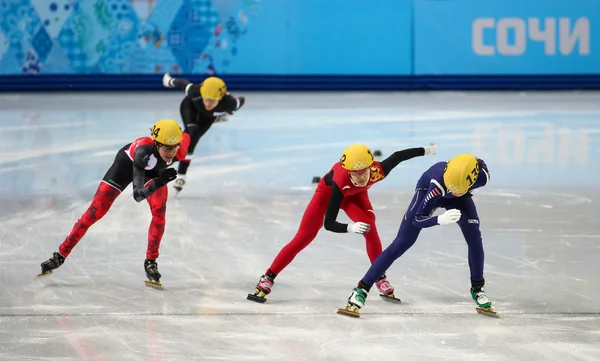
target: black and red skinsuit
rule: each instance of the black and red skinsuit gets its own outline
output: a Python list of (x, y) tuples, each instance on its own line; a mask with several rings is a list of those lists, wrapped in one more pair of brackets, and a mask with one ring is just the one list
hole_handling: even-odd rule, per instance
[(148, 245), (146, 255), (146, 259), (156, 259), (159, 255), (159, 249), (165, 227), (166, 205), (168, 194), (168, 188), (158, 178), (160, 171), (168, 167), (172, 162), (186, 158), (190, 140), (189, 135), (184, 134), (179, 148), (173, 161), (168, 164), (160, 157), (154, 141), (151, 137), (142, 137), (127, 145), (119, 150), (112, 165), (106, 173), (99, 186), (90, 205), (83, 215), (79, 218), (64, 241), (59, 247), (59, 253), (66, 258), (92, 225), (102, 218), (108, 211), (115, 200), (129, 184), (133, 182), (133, 197), (138, 202), (146, 199), (150, 207), (152, 217), (148, 234)]

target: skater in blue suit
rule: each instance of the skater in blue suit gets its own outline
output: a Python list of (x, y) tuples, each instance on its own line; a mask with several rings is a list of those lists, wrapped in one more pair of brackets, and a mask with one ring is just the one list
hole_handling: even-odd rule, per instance
[[(478, 308), (478, 312), (483, 313), (487, 312), (497, 316), (491, 307), (491, 303), (486, 294), (484, 288), (485, 281), (483, 276), (484, 262), (484, 253), (479, 218), (472, 196), (471, 191), (484, 186), (489, 182), (490, 174), (484, 161), (470, 154), (462, 154), (453, 158), (448, 162), (438, 162), (425, 171), (417, 183), (415, 194), (403, 218), (397, 235), (393, 242), (379, 255), (352, 293), (345, 309), (339, 309), (338, 313), (358, 317), (360, 308), (364, 306), (368, 292), (380, 275), (385, 273), (392, 263), (406, 252), (416, 241), (422, 229), (438, 225), (444, 225), (458, 223), (468, 246), (468, 259), (470, 271), (471, 285), (470, 293)], [(432, 216), (433, 212), (440, 207), (446, 208), (445, 212), (438, 216)]]

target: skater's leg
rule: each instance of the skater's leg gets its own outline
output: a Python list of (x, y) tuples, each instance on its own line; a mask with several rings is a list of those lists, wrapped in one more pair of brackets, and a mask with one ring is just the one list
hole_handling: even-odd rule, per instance
[(123, 151), (119, 151), (116, 156), (112, 165), (106, 173), (96, 192), (90, 205), (83, 215), (79, 218), (64, 241), (59, 247), (59, 251), (54, 253), (52, 257), (41, 264), (42, 271), (40, 275), (49, 274), (53, 270), (59, 267), (88, 230), (90, 226), (99, 220), (108, 212), (114, 201), (129, 184), (132, 180), (133, 169), (131, 161)]
[(471, 196), (465, 196), (448, 203), (445, 207), (447, 209), (455, 208), (461, 210), (461, 219), (457, 222), (468, 246), (468, 260), (470, 271), (471, 287), (470, 292), (473, 299), (479, 307), (486, 308), (491, 307), (491, 302), (485, 293), (484, 287), (485, 283), (484, 272), (484, 252), (481, 232), (480, 229), (480, 221), (476, 207)]
[(367, 192), (362, 192), (353, 196), (346, 198), (342, 204), (342, 208), (353, 222), (363, 222), (368, 224), (372, 227), (369, 232), (363, 234), (366, 244), (367, 256), (372, 264), (382, 251), (382, 246), (376, 224), (376, 217)]
[(115, 200), (127, 186), (131, 183), (133, 176), (133, 171), (132, 162), (124, 151), (118, 151), (113, 163), (104, 176), (95, 194), (92, 202), (86, 211), (75, 224), (66, 239), (59, 247), (59, 251), (62, 256), (67, 257), (76, 245), (85, 234), (90, 226), (102, 218), (108, 211)]
[[(370, 262), (373, 263), (382, 252), (382, 246), (376, 224), (376, 217), (367, 192), (362, 192), (345, 199), (342, 207), (352, 221), (368, 223), (371, 227), (370, 231), (363, 234), (366, 242), (366, 247)], [(384, 272), (379, 278), (376, 285), (381, 294), (394, 298), (394, 289), (386, 277)]]
[(417, 239), (420, 232), (420, 229), (413, 226), (411, 214), (405, 214), (396, 237), (392, 243), (380, 254), (371, 266), (360, 282), (360, 286), (368, 291), (369, 291), (373, 284), (379, 280), (380, 276), (386, 272), (388, 268), (392, 265), (394, 261), (404, 254), (409, 248), (413, 246)]
[(99, 220), (104, 216), (120, 193), (120, 191), (112, 187), (103, 181), (98, 188), (92, 202), (86, 211), (77, 221), (66, 238), (60, 246), (58, 252), (54, 252), (52, 257), (41, 263), (41, 273), (36, 277), (39, 277), (50, 274), (64, 263), (66, 257), (70, 254), (72, 250), (86, 233), (89, 227)]
[(462, 215), (459, 221), (457, 222), (468, 246), (468, 260), (470, 271), (471, 281), (474, 282), (479, 283), (484, 281), (484, 252), (481, 232), (480, 229), (480, 220), (474, 203), (471, 197), (466, 196), (456, 200), (454, 203), (455, 207), (446, 207), (447, 209), (452, 208), (460, 209)]
[(366, 301), (367, 295), (372, 286), (391, 265), (399, 257), (414, 244), (421, 230), (413, 226), (412, 221), (413, 215), (410, 213), (405, 215), (401, 224), (397, 235), (395, 239), (380, 255), (371, 266), (365, 275), (359, 283), (353, 290), (344, 309), (339, 309), (338, 313), (355, 317), (359, 317), (359, 311), (364, 305)]
[(190, 134), (190, 144), (188, 150), (188, 154), (185, 159), (180, 161), (178, 169), (178, 179), (175, 183), (175, 188), (179, 190), (182, 188), (185, 183), (185, 177), (196, 147), (201, 137), (207, 132), (214, 122), (214, 117), (202, 117), (196, 110), (191, 100), (187, 96), (182, 102), (180, 106), (180, 112), (184, 125), (184, 132)]
[(282, 248), (267, 271), (275, 276), (279, 274), (286, 266), (290, 264), (297, 254), (312, 242), (320, 230), (323, 226), (325, 213), (330, 196), (329, 192), (316, 191), (305, 211), (302, 218), (297, 232), (291, 241)]
[(273, 285), (275, 277), (288, 265), (289, 265), (298, 253), (314, 240), (324, 222), (324, 217), (331, 192), (317, 190), (308, 205), (303, 215), (300, 225), (296, 234), (292, 240), (281, 249), (271, 265), (260, 279), (256, 286), (255, 293), (248, 295), (248, 299), (261, 303), (266, 301), (265, 296), (269, 294)]
[(147, 248), (146, 259), (154, 259), (158, 258), (160, 244), (164, 233), (166, 220), (166, 205), (168, 197), (168, 188), (165, 186), (161, 187), (147, 199), (151, 211), (152, 217), (148, 233), (148, 244)]
[(184, 159), (180, 160), (178, 167), (178, 177), (174, 183), (174, 187), (177, 191), (181, 191), (185, 183), (186, 174), (192, 158), (196, 146), (201, 136), (199, 128), (199, 116), (191, 100), (186, 96), (180, 104), (180, 113), (184, 126), (184, 132), (190, 135), (190, 143), (187, 155)]
[(117, 197), (120, 195), (121, 191), (102, 181), (99, 186), (90, 205), (83, 215), (79, 218), (72, 228), (65, 240), (59, 247), (59, 253), (66, 258), (70, 254), (72, 250), (86, 233), (90, 226), (91, 226), (103, 217), (108, 211)]

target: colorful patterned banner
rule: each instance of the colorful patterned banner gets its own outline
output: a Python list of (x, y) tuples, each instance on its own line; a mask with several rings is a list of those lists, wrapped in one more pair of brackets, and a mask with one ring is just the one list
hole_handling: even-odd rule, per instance
[(248, 20), (259, 8), (259, 0), (39, 0), (0, 0), (0, 74), (42, 74), (65, 73), (90, 74), (141, 74), (170, 72), (225, 73), (237, 52), (237, 45), (247, 31)]

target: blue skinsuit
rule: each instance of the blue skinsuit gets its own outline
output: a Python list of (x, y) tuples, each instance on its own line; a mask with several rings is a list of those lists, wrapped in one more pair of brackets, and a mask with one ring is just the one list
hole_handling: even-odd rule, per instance
[(421, 229), (438, 225), (438, 216), (430, 216), (437, 208), (442, 207), (446, 209), (460, 209), (461, 217), (458, 223), (468, 246), (468, 259), (472, 281), (483, 281), (484, 254), (478, 214), (470, 192), (477, 188), (485, 186), (489, 181), (490, 176), (487, 167), (483, 161), (479, 161), (481, 168), (476, 181), (466, 194), (457, 198), (448, 191), (443, 180), (443, 176), (447, 161), (436, 163), (423, 173), (417, 184), (414, 196), (403, 218), (397, 235), (393, 242), (380, 254), (362, 279), (362, 283), (370, 288), (389, 267), (416, 242)]

